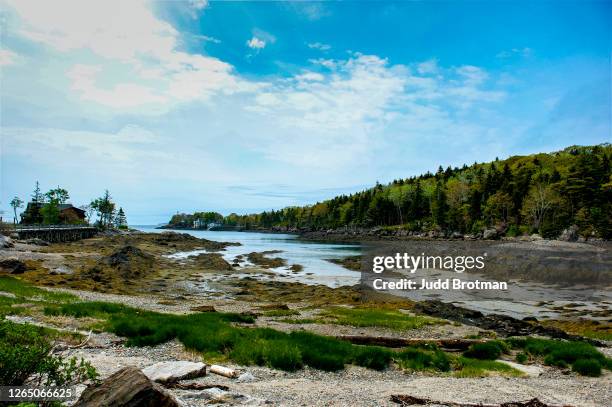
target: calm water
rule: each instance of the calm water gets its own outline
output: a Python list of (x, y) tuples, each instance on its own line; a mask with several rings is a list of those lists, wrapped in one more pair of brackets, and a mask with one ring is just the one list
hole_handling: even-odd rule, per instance
[[(361, 249), (359, 245), (353, 244), (305, 241), (298, 239), (296, 235), (247, 232), (188, 230), (175, 230), (180, 233), (187, 233), (196, 237), (221, 242), (239, 242), (241, 246), (229, 246), (221, 252), (226, 260), (232, 264), (236, 256), (253, 252), (260, 252), (274, 250), (279, 250), (279, 253), (268, 255), (272, 257), (281, 257), (287, 261), (287, 266), (270, 270), (279, 274), (281, 278), (313, 284), (324, 284), (334, 287), (342, 285), (351, 285), (359, 283), (360, 272), (348, 270), (324, 259), (339, 258), (361, 254)], [(169, 256), (178, 259), (205, 252), (205, 250), (181, 252)], [(135, 228), (144, 232), (161, 233), (169, 229), (156, 229), (152, 226), (134, 226)], [(304, 266), (303, 271), (296, 273), (292, 272), (287, 268), (295, 263)]]

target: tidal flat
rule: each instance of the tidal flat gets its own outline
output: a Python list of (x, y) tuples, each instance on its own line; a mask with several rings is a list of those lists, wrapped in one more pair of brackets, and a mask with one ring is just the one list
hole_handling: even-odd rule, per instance
[[(420, 301), (364, 290), (357, 284), (336, 286), (306, 279), (309, 267), (299, 270), (300, 278), (287, 268), (296, 263), (273, 260), (282, 253), (258, 252), (252, 259), (270, 258), (262, 265), (226, 253), (239, 248), (236, 242), (219, 242), (184, 234), (131, 232), (48, 246), (38, 246), (16, 242), (14, 248), (0, 250), (0, 260), (11, 259), (25, 263), (23, 273), (0, 272), (0, 313), (11, 323), (37, 324), (66, 334), (59, 341), (75, 344), (88, 337), (85, 347), (64, 347), (63, 353), (86, 358), (107, 378), (121, 366), (132, 365), (143, 368), (160, 361), (185, 360), (218, 363), (249, 373), (254, 378), (243, 382), (211, 375), (190, 381), (228, 387), (219, 394), (225, 404), (324, 405), (349, 404), (353, 397), (360, 397), (365, 404), (392, 405), (391, 394), (405, 394), (448, 402), (495, 403), (526, 400), (535, 397), (547, 403), (592, 406), (604, 405), (610, 398), (610, 324), (604, 315), (610, 304), (593, 309), (578, 303), (545, 303), (532, 305), (556, 313), (543, 320), (502, 319), (483, 314), (479, 325), (468, 303), (454, 308), (442, 307), (432, 300)], [(569, 344), (600, 364), (599, 374), (593, 378), (568, 358), (552, 359), (560, 344)], [(170, 390), (188, 405), (205, 405), (211, 402), (179, 388)], [(522, 342), (509, 339), (508, 325), (530, 337), (536, 335), (550, 342)], [(490, 343), (494, 351), (479, 349), (480, 343)], [(503, 313), (503, 304), (497, 304), (499, 314)], [(214, 345), (223, 337), (223, 346)]]

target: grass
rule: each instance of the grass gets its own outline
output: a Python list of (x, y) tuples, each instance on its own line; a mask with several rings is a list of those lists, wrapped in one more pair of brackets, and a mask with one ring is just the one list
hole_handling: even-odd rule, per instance
[(288, 309), (290, 310), (282, 309), (277, 309), (273, 310), (265, 311), (263, 315), (269, 317), (287, 317), (291, 316), (300, 315), (300, 313), (296, 310)]
[(398, 353), (396, 357), (396, 361), (399, 367), (408, 370), (436, 370), (445, 372), (451, 370), (451, 361), (447, 354), (440, 350), (434, 347), (427, 348), (418, 348), (407, 348)]
[(473, 377), (482, 377), (489, 376), (491, 371), (506, 376), (521, 376), (523, 373), (504, 363), (491, 360), (486, 360), (474, 359), (463, 356), (460, 356), (454, 360), (453, 364), (456, 371), (452, 374), (456, 377), (462, 378)]
[(443, 322), (436, 319), (424, 316), (414, 316), (403, 313), (397, 310), (369, 308), (356, 308), (332, 307), (320, 314), (321, 317), (319, 322), (353, 326), (358, 327), (380, 327), (387, 328), (398, 331), (403, 331), (417, 329), (427, 325), (439, 324)]
[(612, 370), (612, 359), (608, 358), (593, 346), (584, 342), (555, 340), (535, 338), (511, 338), (506, 341), (511, 347), (520, 349), (526, 354), (534, 357), (543, 358), (543, 362), (547, 365), (562, 367), (566, 367), (571, 365), (573, 370), (580, 374), (591, 376), (595, 374), (600, 375), (602, 369)]
[(62, 303), (75, 301), (79, 298), (71, 294), (67, 293), (50, 291), (39, 288), (15, 278), (7, 276), (0, 276), (0, 291), (11, 293), (15, 295), (19, 299), (24, 299), (36, 301), (41, 301), (57, 303)]
[(100, 302), (83, 302), (45, 307), (46, 315), (68, 315), (76, 317), (92, 317), (106, 320), (105, 329), (127, 338), (127, 346), (147, 346), (156, 345), (176, 338), (189, 349), (213, 356), (224, 356), (242, 364), (262, 365), (285, 370), (295, 370), (305, 366), (331, 371), (343, 369), (346, 364), (352, 363), (369, 368), (380, 369), (386, 367), (390, 361), (392, 352), (379, 347), (354, 345), (347, 342), (306, 332), (296, 332), (286, 333), (266, 328), (249, 328), (232, 325), (232, 322), (253, 323), (253, 317), (239, 314), (223, 313), (202, 313), (183, 315), (164, 314), (139, 310), (122, 305)]
[(487, 341), (489, 342), (477, 343), (473, 344), (462, 354), (466, 357), (474, 359), (485, 360), (493, 360), (497, 359), (504, 353), (508, 350), (508, 346), (505, 342), (501, 341)]

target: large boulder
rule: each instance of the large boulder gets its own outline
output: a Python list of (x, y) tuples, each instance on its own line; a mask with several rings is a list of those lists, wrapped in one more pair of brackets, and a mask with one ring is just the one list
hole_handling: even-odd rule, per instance
[(578, 241), (579, 236), (578, 233), (579, 229), (577, 225), (572, 225), (566, 229), (562, 232), (558, 239), (563, 241), (574, 242)]
[(490, 229), (485, 229), (483, 233), (483, 239), (488, 240), (496, 239), (498, 237), (498, 233), (496, 229), (492, 228)]
[(14, 244), (11, 238), (7, 236), (0, 234), (0, 248), (10, 248), (14, 247)]
[(19, 260), (15, 257), (10, 257), (12, 258), (8, 258), (0, 260), (0, 269), (7, 272), (11, 274), (22, 274), (27, 270), (27, 266), (23, 262)]
[(78, 407), (101, 406), (110, 407), (180, 407), (182, 404), (172, 395), (165, 390), (161, 385), (154, 383), (144, 374), (139, 369), (132, 367), (127, 367), (120, 370), (106, 379), (96, 386), (90, 386), (82, 393), (80, 398), (73, 406)]
[(200, 362), (178, 361), (168, 361), (166, 362), (160, 362), (143, 369), (143, 373), (152, 381), (160, 383), (173, 383), (182, 380), (197, 378), (206, 375), (206, 365)]

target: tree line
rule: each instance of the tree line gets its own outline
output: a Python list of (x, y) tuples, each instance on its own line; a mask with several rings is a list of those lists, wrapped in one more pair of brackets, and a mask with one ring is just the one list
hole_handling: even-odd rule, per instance
[[(92, 223), (96, 226), (106, 229), (111, 228), (127, 228), (127, 219), (123, 208), (117, 206), (107, 189), (102, 196), (93, 200), (89, 203), (78, 208), (84, 214), (83, 218), (70, 211), (62, 212), (62, 208), (70, 198), (69, 192), (61, 187), (54, 188), (45, 193), (41, 192), (40, 185), (37, 180), (30, 200), (21, 216), (21, 224), (43, 224), (52, 225), (64, 223), (73, 224)], [(16, 195), (10, 203), (14, 213), (14, 223), (17, 223), (17, 210), (24, 207), (24, 201)], [(93, 216), (97, 214), (97, 220)]]
[(437, 230), (447, 232), (478, 233), (489, 227), (495, 227), (509, 236), (537, 233), (545, 237), (557, 237), (567, 226), (576, 225), (581, 235), (608, 239), (612, 238), (612, 179), (610, 163), (612, 146), (608, 143), (595, 146), (572, 146), (558, 152), (512, 157), (487, 163), (475, 163), (471, 166), (439, 168), (436, 172), (397, 180), (385, 185), (377, 183), (374, 187), (354, 194), (342, 195), (308, 206), (292, 207), (246, 215), (231, 214), (223, 219), (223, 223), (249, 229), (282, 227), (314, 230), (347, 227), (389, 227), (417, 231)]

